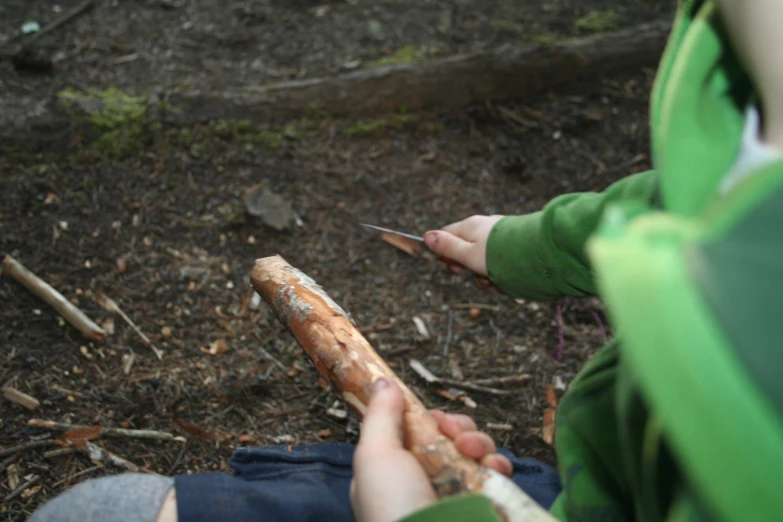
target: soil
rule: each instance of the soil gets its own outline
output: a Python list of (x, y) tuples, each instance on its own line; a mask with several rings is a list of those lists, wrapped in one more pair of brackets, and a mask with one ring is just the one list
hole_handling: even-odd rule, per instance
[[(535, 211), (560, 193), (603, 189), (617, 179), (649, 167), (647, 101), (653, 73), (647, 69), (592, 85), (574, 85), (522, 103), (499, 107), (480, 103), (458, 114), (409, 114), (355, 122), (315, 114), (289, 121), (279, 133), (259, 135), (227, 122), (144, 130), (143, 147), (112, 155), (74, 125), (61, 149), (7, 151), (0, 159), (4, 187), (0, 205), (0, 248), (47, 281), (99, 323), (113, 322), (114, 331), (105, 342), (89, 342), (11, 277), (0, 277), (0, 358), (0, 383), (33, 395), (42, 404), (33, 412), (0, 400), (0, 449), (58, 435), (27, 425), (32, 417), (76, 424), (161, 430), (185, 437), (186, 442), (101, 437), (93, 442), (148, 470), (165, 475), (227, 470), (226, 461), (235, 447), (357, 440), (358, 421), (333, 416), (346, 406), (321, 385), (307, 358), (265, 305), (253, 302), (248, 277), (255, 258), (279, 254), (313, 278), (364, 327), (378, 330), (367, 337), (427, 405), (474, 416), (480, 426), (510, 424), (511, 430), (488, 430), (500, 447), (556, 465), (552, 447), (541, 440), (548, 385), (560, 394), (588, 358), (603, 345), (608, 328), (598, 299), (568, 299), (544, 303), (516, 300), (493, 289), (478, 291), (469, 275), (453, 275), (438, 261), (407, 255), (357, 225), (371, 223), (419, 234), (475, 214), (517, 214)], [(157, 85), (198, 84), (218, 88), (333, 73), (406, 53), (421, 57), (495, 46), (520, 39), (564, 38), (667, 15), (671, 2), (543, 1), (246, 1), (229, 5), (213, 0), (104, 1), (34, 44), (55, 67), (47, 72), (15, 68), (11, 60), (0, 63), (0, 106), (23, 107), (65, 86), (109, 88), (140, 94)], [(40, 477), (27, 491), (0, 505), (5, 520), (25, 520), (39, 504), (79, 481), (123, 470), (94, 464), (80, 453), (45, 459), (46, 446), (10, 456), (20, 478)], [(469, 391), (476, 408), (435, 394), (407, 365), (415, 357), (438, 376), (467, 381), (529, 373), (526, 383), (497, 385), (515, 392), (506, 398)], [(44, 25), (79, 3), (9, 0), (0, 5), (0, 38), (11, 36), (29, 18)], [(256, 184), (283, 197), (300, 219), (281, 231), (246, 212), (242, 194)], [(113, 298), (164, 354), (160, 361), (122, 319), (95, 304), (98, 290)], [(12, 490), (7, 471), (0, 481), (3, 499)], [(182, 423), (222, 437), (212, 441)], [(422, 336), (413, 320), (422, 319), (430, 336)], [(132, 353), (136, 359), (126, 374), (123, 366)]]

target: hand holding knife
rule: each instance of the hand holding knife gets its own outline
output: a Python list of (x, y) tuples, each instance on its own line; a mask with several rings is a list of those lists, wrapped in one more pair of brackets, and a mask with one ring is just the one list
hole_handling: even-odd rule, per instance
[[(361, 223), (360, 226), (386, 233), (395, 235), (413, 240), (424, 244), (424, 237), (373, 225)], [(455, 273), (461, 273), (465, 267), (459, 262), (444, 256), (439, 256), (440, 261), (456, 268), (451, 269)], [(492, 285), (489, 279), (480, 275), (476, 275), (476, 286), (481, 289), (485, 289)]]

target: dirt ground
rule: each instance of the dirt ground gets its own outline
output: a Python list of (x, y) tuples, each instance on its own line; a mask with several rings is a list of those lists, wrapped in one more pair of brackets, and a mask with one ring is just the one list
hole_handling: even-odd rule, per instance
[[(9, 276), (0, 277), (0, 384), (28, 393), (41, 402), (34, 412), (0, 400), (0, 450), (28, 442), (56, 438), (58, 433), (28, 426), (31, 417), (82, 425), (160, 430), (184, 437), (185, 442), (101, 437), (94, 443), (150, 471), (167, 475), (225, 470), (230, 451), (242, 446), (357, 440), (358, 421), (334, 415), (346, 406), (320, 384), (306, 357), (264, 304), (254, 303), (247, 279), (255, 258), (278, 254), (317, 280), (368, 332), (370, 341), (427, 405), (474, 415), (480, 426), (505, 425), (488, 431), (502, 447), (556, 465), (552, 448), (541, 439), (548, 384), (560, 394), (586, 360), (603, 344), (608, 326), (596, 299), (542, 303), (517, 301), (494, 290), (478, 291), (469, 276), (453, 276), (439, 262), (403, 253), (357, 225), (366, 222), (418, 233), (476, 214), (516, 214), (534, 211), (564, 191), (600, 190), (621, 177), (648, 168), (647, 102), (653, 71), (632, 72), (594, 85), (577, 85), (504, 108), (480, 104), (456, 115), (418, 114), (355, 122), (315, 114), (287, 122), (283, 135), (258, 139), (225, 122), (150, 131), (142, 151), (110, 159), (75, 127), (61, 150), (5, 150), (0, 166), (4, 186), (0, 206), (0, 247), (62, 292), (101, 325), (111, 321), (114, 331), (105, 342), (90, 343)], [(224, 3), (213, 0), (139, 0), (135, 2), (105, 1), (44, 39), (40, 46), (55, 68), (42, 74), (0, 62), (0, 98), (36, 97), (66, 85), (116, 87), (138, 94), (155, 85), (198, 83), (218, 87), (325, 74), (390, 57), (406, 45), (426, 55), (448, 54), (523, 39), (563, 38), (594, 30), (597, 22), (619, 25), (666, 15), (669, 2), (551, 1), (351, 1), (330, 3), (288, 0)], [(96, 465), (82, 453), (45, 457), (55, 446), (43, 445), (0, 458), (0, 510), (4, 520), (24, 520), (43, 501), (84, 479), (123, 471), (111, 465)], [(407, 365), (415, 357), (438, 376), (467, 381), (529, 374), (528, 382), (497, 386), (514, 392), (510, 397), (468, 392), (476, 407), (435, 394)], [(246, 213), (241, 194), (258, 183), (288, 200), (302, 222), (279, 232)], [(14, 33), (28, 18), (44, 24), (80, 2), (9, 0), (0, 5), (0, 40)], [(164, 354), (160, 361), (127, 324), (95, 303), (99, 290), (116, 301)], [(174, 418), (224, 439), (211, 441), (177, 424)], [(35, 477), (31, 484), (6, 501), (14, 487)], [(430, 336), (422, 337), (413, 319), (421, 318)]]

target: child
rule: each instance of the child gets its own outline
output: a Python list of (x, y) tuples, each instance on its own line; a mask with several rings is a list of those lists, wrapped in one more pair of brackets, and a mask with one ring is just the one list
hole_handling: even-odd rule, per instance
[[(775, 0), (683, 0), (651, 99), (652, 149), (656, 171), (625, 178), (600, 194), (572, 194), (558, 197), (537, 214), (511, 217), (475, 217), (426, 234), (425, 241), (434, 252), (450, 257), (511, 295), (540, 300), (601, 293), (622, 343), (611, 342), (594, 357), (572, 383), (559, 405), (556, 442), (563, 487), (550, 511), (560, 521), (704, 521), (743, 522), (783, 520), (783, 497), (778, 492), (783, 459), (783, 380), (779, 379), (783, 322), (778, 318), (783, 290), (783, 144), (783, 34), (777, 26), (783, 18), (783, 3)], [(380, 380), (365, 417), (357, 450), (340, 445), (312, 446), (287, 454), (276, 449), (240, 451), (231, 460), (237, 476), (209, 474), (169, 479), (131, 474), (86, 482), (41, 508), (32, 521), (121, 519), (129, 521), (266, 520), (351, 520), (347, 497), (353, 460), (352, 509), (361, 522), (498, 521), (486, 499), (471, 494), (437, 501), (419, 465), (403, 447), (400, 432), (403, 405), (398, 388)], [(469, 456), (510, 475), (547, 509), (560, 488), (546, 467), (496, 454), (494, 446), (466, 417), (439, 415), (441, 428)]]

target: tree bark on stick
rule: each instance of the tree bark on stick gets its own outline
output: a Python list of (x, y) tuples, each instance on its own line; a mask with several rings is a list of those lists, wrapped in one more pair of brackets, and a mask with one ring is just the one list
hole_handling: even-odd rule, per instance
[(217, 92), (201, 91), (169, 93), (166, 102), (177, 109), (164, 115), (172, 120), (248, 119), (254, 121), (264, 121), (277, 115), (303, 114), (315, 108), (340, 116), (355, 116), (394, 112), (404, 108), (411, 110), (432, 109), (455, 109), (476, 102), (521, 99), (570, 82), (595, 80), (642, 67), (656, 65), (663, 51), (671, 26), (670, 20), (662, 20), (611, 33), (566, 41), (556, 45), (520, 44), (415, 63), (369, 68), (335, 76), (283, 82), (256, 87)]
[(279, 255), (257, 260), (251, 275), (252, 285), (292, 333), (313, 362), (320, 374), (330, 382), (360, 417), (366, 412), (373, 382), (382, 376), (393, 381), (403, 390), (406, 402), (405, 425), (405, 445), (416, 457), (430, 478), (436, 493), (440, 497), (466, 492), (482, 493), (491, 500), (502, 518), (510, 522), (554, 522), (554, 518), (523, 492), (509, 479), (494, 471), (481, 467), (473, 460), (463, 456), (450, 439), (440, 433), (437, 423), (417, 397), (397, 376), (366, 340), (340, 306), (332, 300), (316, 282), (299, 270), (291, 266)]
[(0, 253), (0, 258), (4, 271), (41, 299), (51, 306), (68, 322), (76, 328), (86, 337), (96, 341), (105, 339), (107, 335), (105, 331), (50, 285), (37, 276), (8, 254)]

